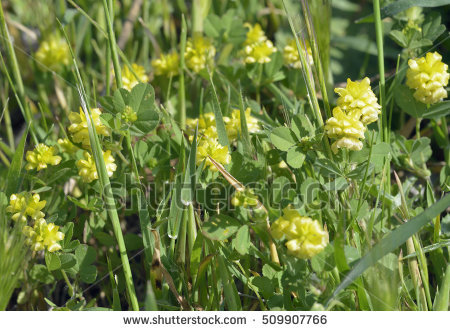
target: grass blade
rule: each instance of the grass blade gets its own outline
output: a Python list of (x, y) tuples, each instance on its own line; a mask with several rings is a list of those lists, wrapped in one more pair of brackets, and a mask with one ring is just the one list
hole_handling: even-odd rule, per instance
[(328, 301), (327, 305), (344, 289), (354, 281), (367, 269), (375, 264), (378, 260), (398, 247), (407, 241), (407, 239), (417, 232), (430, 221), (446, 209), (450, 204), (450, 194), (447, 195), (420, 214), (403, 224), (393, 231), (391, 232), (376, 245), (374, 246), (372, 250), (357, 262), (354, 267), (345, 277), (341, 283), (336, 289)]

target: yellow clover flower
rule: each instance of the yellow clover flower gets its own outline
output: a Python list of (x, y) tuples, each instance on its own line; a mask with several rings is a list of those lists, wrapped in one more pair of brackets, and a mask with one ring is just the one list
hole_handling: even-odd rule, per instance
[[(72, 134), (72, 138), (75, 143), (81, 143), (84, 148), (89, 148), (90, 144), (87, 121), (86, 117), (81, 107), (79, 113), (73, 112), (69, 113), (69, 119), (72, 123), (67, 130)], [(110, 136), (110, 129), (104, 125), (101, 121), (100, 116), (102, 112), (99, 108), (92, 108), (91, 111), (93, 122), (95, 126), (97, 134), (106, 136)]]
[(228, 146), (223, 146), (219, 143), (217, 138), (211, 138), (206, 136), (201, 139), (197, 148), (196, 162), (198, 166), (200, 164), (206, 159), (205, 167), (209, 166), (210, 170), (215, 171), (219, 171), (211, 161), (208, 156), (211, 156), (214, 160), (222, 165), (226, 165), (231, 161), (231, 157), (228, 150)]
[(267, 39), (259, 24), (252, 25), (248, 23), (245, 23), (244, 26), (248, 28), (247, 37), (244, 43), (244, 61), (247, 63), (267, 63), (271, 61), (270, 56), (272, 53), (276, 52), (276, 49), (271, 41)]
[(40, 197), (39, 194), (32, 194), (28, 192), (22, 192), (24, 193), (12, 194), (10, 197), (10, 203), (6, 210), (8, 213), (13, 213), (12, 218), (15, 222), (19, 220), (25, 222), (26, 220), (26, 216), (28, 216), (35, 220), (44, 217), (44, 214), (41, 210), (47, 205), (45, 200), (40, 201)]
[(124, 66), (121, 71), (123, 88), (128, 89), (126, 90), (131, 91), (134, 86), (141, 82), (144, 83), (148, 82), (149, 78), (145, 72), (145, 68), (142, 66), (135, 63), (134, 62), (131, 66), (134, 72), (137, 76), (138, 77), (135, 76), (128, 66)]
[(410, 59), (408, 62), (409, 67), (406, 76), (406, 85), (410, 88), (415, 90), (413, 95), (416, 100), (425, 104), (433, 104), (438, 102), (447, 97), (447, 92), (444, 87), (448, 85), (449, 78), (448, 65), (442, 62), (442, 56), (437, 52), (430, 52), (425, 55), (427, 56), (416, 59)]
[(370, 86), (370, 79), (367, 77), (360, 82), (356, 81), (354, 82), (347, 78), (347, 84), (345, 88), (336, 88), (335, 91), (340, 96), (337, 100), (337, 105), (348, 114), (354, 116), (359, 112), (359, 120), (365, 125), (367, 125), (378, 120), (378, 114), (380, 114), (381, 106), (377, 103), (377, 99)]
[(167, 54), (161, 54), (159, 59), (152, 60), (151, 64), (154, 70), (154, 74), (158, 76), (165, 76), (169, 77), (178, 75), (179, 65), (179, 57), (178, 53), (175, 52)]
[(244, 26), (245, 27), (249, 29), (246, 35), (246, 39), (244, 43), (244, 45), (252, 45), (258, 43), (264, 42), (267, 38), (265, 34), (260, 25), (260, 24), (256, 23), (253, 27), (250, 23), (245, 23)]
[[(297, 48), (295, 39), (291, 39), (288, 44), (284, 47), (283, 51), (283, 55), (285, 64), (297, 69), (299, 69), (302, 67), (299, 54)], [(308, 40), (306, 42), (307, 60), (310, 66), (311, 64), (311, 67), (314, 63), (312, 55), (312, 51)], [(302, 45), (301, 41), (299, 45)], [(303, 49), (302, 51), (305, 53)]]
[(345, 148), (356, 151), (362, 149), (363, 143), (358, 139), (364, 139), (364, 133), (366, 128), (358, 118), (360, 117), (359, 112), (354, 113), (355, 116), (345, 114), (339, 106), (333, 109), (333, 117), (328, 119), (324, 128), (329, 138), (338, 139), (330, 146), (335, 154), (339, 148)]
[(53, 71), (57, 71), (61, 70), (63, 66), (68, 66), (70, 62), (71, 57), (69, 48), (65, 40), (56, 35), (50, 35), (46, 40), (42, 41), (35, 55), (37, 62), (47, 68)]
[[(234, 109), (231, 114), (231, 117), (223, 117), (226, 126), (226, 130), (229, 137), (233, 139), (237, 138), (238, 132), (239, 134), (241, 130), (240, 113), (240, 109)], [(254, 133), (259, 131), (260, 129), (258, 121), (255, 117), (251, 116), (251, 109), (247, 108), (245, 111), (245, 116), (249, 133)]]
[(198, 119), (188, 118), (186, 121), (187, 134), (188, 133), (191, 137), (194, 133), (198, 122), (198, 127), (199, 133), (203, 133), (207, 128), (215, 127), (215, 117), (213, 113), (212, 112), (208, 112), (201, 115), (200, 115)]
[(24, 226), (23, 231), (27, 238), (26, 243), (31, 246), (32, 250), (36, 251), (40, 251), (46, 249), (50, 252), (54, 252), (59, 250), (63, 247), (57, 242), (64, 239), (64, 233), (58, 231), (60, 226), (57, 226), (52, 223), (47, 224), (46, 220), (42, 218), (35, 222), (33, 227), (28, 226)]
[(66, 139), (58, 139), (58, 141), (57, 142), (61, 149), (61, 151), (69, 154), (73, 154), (77, 152), (78, 151), (78, 147), (73, 144), (72, 143), (68, 138), (64, 138)]
[(245, 56), (244, 62), (248, 63), (269, 63), (271, 60), (270, 55), (277, 51), (273, 44), (269, 39), (261, 43), (250, 45), (245, 46), (244, 50)]
[(197, 73), (204, 69), (208, 64), (212, 62), (215, 55), (216, 49), (212, 44), (211, 40), (198, 35), (193, 38), (187, 40), (185, 54), (185, 61), (188, 68), (193, 71)]
[[(89, 183), (99, 178), (95, 163), (93, 156), (88, 152), (86, 151), (83, 153), (84, 159), (77, 160), (76, 165), (79, 171), (79, 175), (80, 175), (84, 182)], [(103, 157), (105, 164), (108, 176), (111, 177), (117, 168), (114, 157), (111, 155), (111, 151), (107, 150), (106, 152), (103, 152)]]
[(31, 170), (36, 169), (39, 171), (47, 168), (47, 165), (55, 165), (59, 164), (62, 158), (58, 155), (54, 155), (55, 153), (55, 147), (46, 146), (45, 144), (39, 143), (33, 151), (28, 151), (26, 154), (26, 159), (28, 162), (25, 168), (27, 170)]
[(289, 254), (302, 259), (309, 259), (322, 251), (328, 243), (328, 233), (323, 228), (317, 220), (312, 220), (311, 218), (302, 216), (298, 211), (289, 206), (283, 209), (283, 216), (274, 222), (271, 227), (271, 233), (275, 239), (280, 240), (284, 238), (287, 240), (286, 245)]

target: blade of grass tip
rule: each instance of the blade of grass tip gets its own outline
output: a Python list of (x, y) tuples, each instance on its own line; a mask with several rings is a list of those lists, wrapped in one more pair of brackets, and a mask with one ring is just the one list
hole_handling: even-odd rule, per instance
[(57, 19), (58, 22), (65, 38), (71, 54), (75, 70), (75, 77), (77, 81), (77, 87), (80, 99), (81, 106), (86, 118), (91, 148), (100, 182), (103, 188), (103, 199), (106, 204), (108, 215), (112, 223), (113, 229), (118, 245), (121, 258), (126, 286), (132, 309), (136, 311), (140, 310), (134, 286), (130, 265), (118, 215), (112, 190), (105, 164), (102, 150), (92, 117), (88, 100), (75, 56), (66, 32), (61, 22)]
[(213, 80), (212, 74), (213, 73), (209, 72), (209, 78), (210, 82), (213, 92), (214, 97), (213, 100), (213, 107), (215, 119), (216, 126), (218, 135), (218, 139), (219, 143), (223, 146), (228, 146), (229, 144), (227, 133), (223, 119), (222, 112), (216, 90)]
[[(320, 55), (319, 47), (312, 17), (310, 9), (308, 3), (308, 1), (302, 0), (301, 3), (303, 13), (309, 37), (314, 62), (317, 72), (318, 76), (319, 84), (321, 91), (327, 117), (328, 119), (332, 116), (329, 103), (327, 90), (327, 86), (326, 79), (324, 75), (322, 63)], [(304, 53), (308, 56), (307, 52)]]
[(122, 309), (121, 307), (119, 293), (117, 283), (115, 278), (113, 272), (110, 259), (108, 255), (107, 256), (107, 261), (110, 283), (112, 290), (113, 294), (113, 298), (112, 307), (114, 311), (121, 311)]
[(185, 56), (187, 33), (187, 28), (185, 18), (183, 13), (182, 20), (180, 42), (180, 46), (179, 81), (179, 111), (176, 117), (178, 121), (180, 127), (183, 131), (185, 129), (186, 115), (186, 106), (184, 70), (185, 72)]
[(436, 295), (433, 307), (434, 312), (435, 311), (448, 311), (449, 302), (450, 280), (450, 265), (447, 265), (445, 276), (443, 277), (441, 285)]
[(29, 129), (29, 125), (28, 125), (17, 147), (11, 162), (11, 166), (9, 167), (8, 172), (6, 179), (6, 186), (4, 192), (8, 197), (12, 194), (17, 192), (19, 188), (21, 179), (20, 173), (22, 169), (23, 158), (26, 141)]
[(446, 194), (443, 198), (417, 216), (405, 223), (401, 225), (387, 235), (378, 243), (362, 258), (355, 264), (353, 268), (345, 277), (342, 282), (333, 293), (326, 305), (328, 306), (331, 301), (344, 289), (349, 285), (367, 269), (375, 264), (378, 260), (398, 247), (407, 241), (411, 236), (417, 232), (430, 221), (445, 210), (450, 204), (450, 194)]

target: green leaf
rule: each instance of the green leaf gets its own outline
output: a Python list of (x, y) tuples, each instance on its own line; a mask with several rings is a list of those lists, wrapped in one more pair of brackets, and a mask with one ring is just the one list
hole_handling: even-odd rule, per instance
[(395, 89), (395, 100), (397, 104), (403, 111), (416, 118), (424, 117), (423, 116), (426, 110), (426, 105), (422, 103), (417, 101), (414, 99), (412, 90), (405, 85), (398, 85)]
[(219, 266), (219, 275), (222, 281), (224, 295), (228, 310), (237, 311), (242, 309), (240, 300), (238, 292), (235, 284), (232, 277), (231, 277), (224, 257), (221, 253), (217, 258)]
[[(391, 152), (391, 148), (390, 145), (384, 142), (382, 142), (373, 145), (372, 149), (371, 162), (374, 166), (376, 172), (380, 172), (383, 167), (385, 158), (389, 156)], [(363, 150), (355, 152), (351, 154), (351, 161), (359, 162), (363, 162), (367, 160), (369, 156), (370, 152), (370, 148), (364, 148)]]
[(229, 216), (222, 214), (211, 217), (209, 221), (204, 223), (202, 227), (202, 231), (204, 235), (208, 238), (212, 240), (224, 240), (228, 238), (238, 231), (241, 224), (235, 219)]
[(374, 265), (380, 259), (407, 241), (407, 239), (417, 232), (435, 217), (445, 210), (450, 204), (450, 194), (447, 195), (420, 214), (398, 227), (393, 231), (389, 233), (378, 243), (362, 258), (357, 262), (355, 264), (351, 271), (346, 275), (340, 285), (336, 289), (327, 303), (328, 305), (331, 300), (345, 288), (356, 280), (365, 270)]
[(95, 250), (91, 247), (84, 244), (77, 246), (75, 252), (75, 256), (77, 261), (80, 277), (82, 281), (89, 284), (93, 283), (96, 279), (97, 273), (97, 268), (91, 264), (96, 260), (96, 254)]
[(138, 83), (132, 90), (130, 94), (129, 106), (135, 111), (137, 115), (137, 119), (130, 128), (131, 133), (138, 136), (142, 136), (147, 134), (151, 131), (158, 125), (159, 121), (159, 115), (156, 110), (155, 103), (155, 93), (153, 88), (150, 84), (142, 83)]
[(397, 44), (403, 48), (405, 48), (408, 46), (408, 42), (406, 37), (401, 30), (392, 30), (389, 34), (389, 35)]
[(427, 13), (425, 20), (422, 25), (422, 34), (424, 39), (428, 39), (432, 42), (434, 41), (446, 30), (445, 25), (441, 24), (441, 17), (439, 13), (435, 12), (430, 12), (432, 13)]
[[(414, 6), (423, 7), (433, 7), (444, 6), (450, 4), (450, 0), (397, 0), (382, 8), (381, 9), (381, 20), (387, 17), (391, 17)], [(373, 22), (373, 13), (360, 19), (355, 22), (359, 23), (368, 23)]]
[(243, 225), (238, 231), (236, 236), (234, 240), (233, 241), (233, 246), (239, 254), (244, 255), (248, 253), (250, 245), (250, 239), (249, 228), (247, 225)]
[(214, 112), (216, 128), (217, 128), (218, 139), (219, 143), (223, 146), (228, 146), (229, 144), (228, 137), (223, 118), (222, 112), (213, 79), (211, 74), (209, 78), (210, 79), (210, 83), (213, 91), (212, 106)]
[(450, 101), (444, 101), (433, 105), (429, 108), (425, 112), (422, 117), (428, 119), (437, 119), (450, 115)]
[(35, 264), (30, 271), (30, 278), (41, 283), (47, 284), (51, 284), (55, 280), (52, 274), (48, 271), (47, 267), (41, 264)]
[(319, 169), (320, 174), (325, 177), (331, 177), (329, 178), (338, 177), (343, 177), (343, 174), (339, 168), (332, 160), (326, 159), (320, 159), (316, 160), (315, 164)]
[(268, 278), (264, 276), (256, 276), (258, 277), (254, 277), (251, 281), (252, 285), (256, 286), (257, 287), (259, 291), (265, 299), (268, 299), (275, 294), (275, 289), (273, 284), (271, 280)]
[(306, 157), (306, 154), (304, 154), (301, 147), (294, 147), (289, 149), (287, 154), (286, 157), (287, 163), (292, 167), (297, 169), (302, 167)]
[(22, 169), (22, 165), (26, 140), (28, 133), (29, 125), (26, 130), (23, 134), (14, 154), (11, 164), (8, 171), (6, 182), (6, 187), (5, 192), (8, 198), (12, 194), (17, 193), (21, 179), (20, 173)]
[(75, 255), (70, 253), (64, 253), (60, 255), (61, 266), (60, 269), (65, 270), (69, 269), (73, 267), (77, 264), (77, 261)]
[(450, 282), (450, 265), (447, 265), (446, 271), (439, 288), (438, 289), (433, 306), (433, 310), (436, 311), (448, 311), (449, 300)]
[(283, 65), (283, 57), (281, 53), (280, 52), (276, 52), (271, 56), (271, 60), (269, 63), (265, 63), (264, 66), (264, 72), (267, 77), (264, 83), (266, 84), (281, 80), (285, 78), (283, 73), (281, 69)]
[(61, 261), (58, 254), (56, 253), (46, 252), (45, 255), (45, 260), (48, 270), (51, 271), (58, 270), (61, 266)]
[(295, 136), (289, 128), (285, 127), (278, 127), (273, 130), (272, 131), (270, 135), (270, 139), (273, 145), (278, 149), (283, 151), (287, 151), (296, 143)]

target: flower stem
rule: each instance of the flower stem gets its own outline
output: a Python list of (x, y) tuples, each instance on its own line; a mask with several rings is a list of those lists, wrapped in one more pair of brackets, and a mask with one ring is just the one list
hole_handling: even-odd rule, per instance
[(68, 287), (68, 292), (70, 297), (73, 297), (74, 294), (74, 290), (72, 284), (71, 284), (65, 271), (61, 269), (61, 272), (66, 283)]
[(109, 7), (107, 3), (107, 0), (103, 0), (103, 3), (107, 24), (108, 39), (112, 58), (117, 88), (122, 88), (123, 86), (120, 66), (118, 57), (116, 41), (112, 23), (113, 15), (113, 1), (109, 0)]

